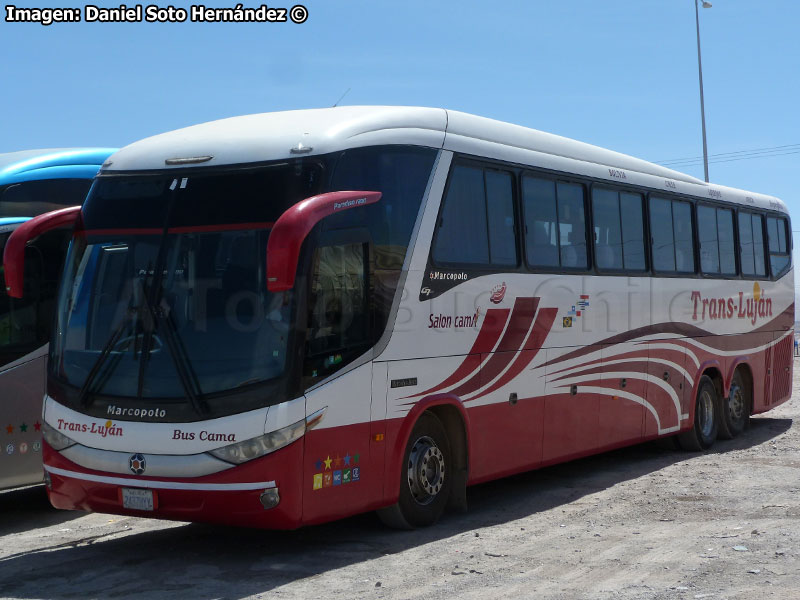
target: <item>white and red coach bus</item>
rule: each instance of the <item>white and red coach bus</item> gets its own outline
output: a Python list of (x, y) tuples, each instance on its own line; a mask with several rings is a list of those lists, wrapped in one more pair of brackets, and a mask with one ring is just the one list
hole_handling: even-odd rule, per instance
[(76, 225), (60, 290), (43, 419), (49, 495), (55, 507), (286, 529), (376, 509), (388, 523), (409, 528), (433, 523), (447, 506), (464, 508), (467, 485), (671, 434), (687, 449), (700, 450), (743, 431), (751, 414), (769, 410), (790, 398), (794, 298), (790, 226), (785, 204), (775, 198), (715, 185), (641, 160), (557, 136), (453, 111), (421, 108), (345, 107), (244, 116), (200, 125), (140, 141), (114, 154), (98, 175)]

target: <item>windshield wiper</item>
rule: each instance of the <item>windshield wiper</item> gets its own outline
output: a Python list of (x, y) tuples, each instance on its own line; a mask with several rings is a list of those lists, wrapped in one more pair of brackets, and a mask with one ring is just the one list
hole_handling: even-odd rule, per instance
[[(145, 294), (145, 304), (153, 321), (163, 324), (165, 342), (169, 353), (172, 358), (181, 384), (192, 406), (199, 415), (205, 414), (207, 409), (202, 398), (202, 391), (196, 374), (193, 369), (171, 314), (166, 315), (161, 305), (153, 306), (147, 299), (147, 294)], [(149, 347), (152, 334), (144, 344)], [(160, 289), (159, 296), (164, 290)]]
[(100, 355), (93, 365), (88, 374), (79, 393), (78, 402), (82, 407), (87, 407), (91, 404), (92, 400), (89, 392), (100, 370), (125, 330), (126, 325), (133, 321), (133, 317), (138, 313), (138, 307), (129, 307), (128, 311), (110, 337), (102, 349)]

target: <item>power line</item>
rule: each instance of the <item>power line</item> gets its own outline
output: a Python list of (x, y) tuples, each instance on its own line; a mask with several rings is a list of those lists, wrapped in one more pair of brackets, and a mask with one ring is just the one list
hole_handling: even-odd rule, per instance
[[(787, 145), (720, 153), (709, 155), (709, 162), (718, 163), (764, 157), (783, 156), (793, 154), (800, 153), (800, 144), (787, 144)], [(702, 163), (703, 157), (687, 157), (686, 158), (655, 161), (658, 164), (666, 166), (689, 166)]]

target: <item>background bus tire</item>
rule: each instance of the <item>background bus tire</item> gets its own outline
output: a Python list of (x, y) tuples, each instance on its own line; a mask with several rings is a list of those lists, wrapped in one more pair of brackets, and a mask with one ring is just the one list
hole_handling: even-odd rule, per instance
[(720, 408), (721, 404), (715, 387), (711, 379), (704, 375), (700, 380), (697, 389), (694, 420), (692, 428), (678, 435), (678, 443), (683, 450), (690, 451), (702, 451), (711, 447), (717, 437), (721, 412)]
[[(442, 514), (447, 504), (453, 479), (453, 463), (450, 446), (444, 427), (438, 418), (431, 413), (425, 412), (420, 417), (412, 430), (404, 455), (401, 471), (400, 493), (398, 501), (395, 505), (377, 510), (378, 516), (388, 526), (400, 529), (412, 529), (431, 525), (437, 521)], [(429, 460), (433, 466), (425, 469), (431, 476), (431, 480), (420, 476), (422, 467), (428, 464)], [(418, 475), (410, 475), (409, 470)], [(421, 496), (422, 503), (417, 497)], [(428, 494), (431, 489), (434, 493)]]
[(745, 387), (740, 371), (737, 370), (734, 375), (729, 394), (727, 398), (722, 399), (721, 403), (722, 407), (722, 417), (719, 421), (719, 437), (722, 439), (732, 439), (736, 437), (744, 431), (749, 423), (750, 409), (749, 394)]

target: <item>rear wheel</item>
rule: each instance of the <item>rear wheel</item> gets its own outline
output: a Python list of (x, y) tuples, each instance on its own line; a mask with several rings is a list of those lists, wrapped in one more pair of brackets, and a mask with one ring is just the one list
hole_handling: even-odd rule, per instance
[(404, 460), (401, 470), (400, 494), (397, 504), (379, 510), (378, 514), (382, 521), (392, 527), (406, 529), (428, 526), (436, 522), (443, 512), (447, 502), (452, 484), (452, 459), (450, 445), (444, 427), (438, 418), (432, 414), (427, 412), (422, 414), (412, 430), (404, 455)]
[(749, 395), (744, 386), (743, 379), (740, 372), (737, 370), (733, 378), (728, 397), (721, 401), (722, 409), (722, 417), (719, 424), (719, 437), (725, 439), (733, 439), (745, 430), (749, 421), (750, 411)]
[(711, 379), (705, 375), (700, 378), (697, 390), (694, 420), (692, 428), (678, 435), (678, 442), (683, 450), (698, 451), (710, 448), (717, 436), (720, 418), (720, 403), (716, 389)]

